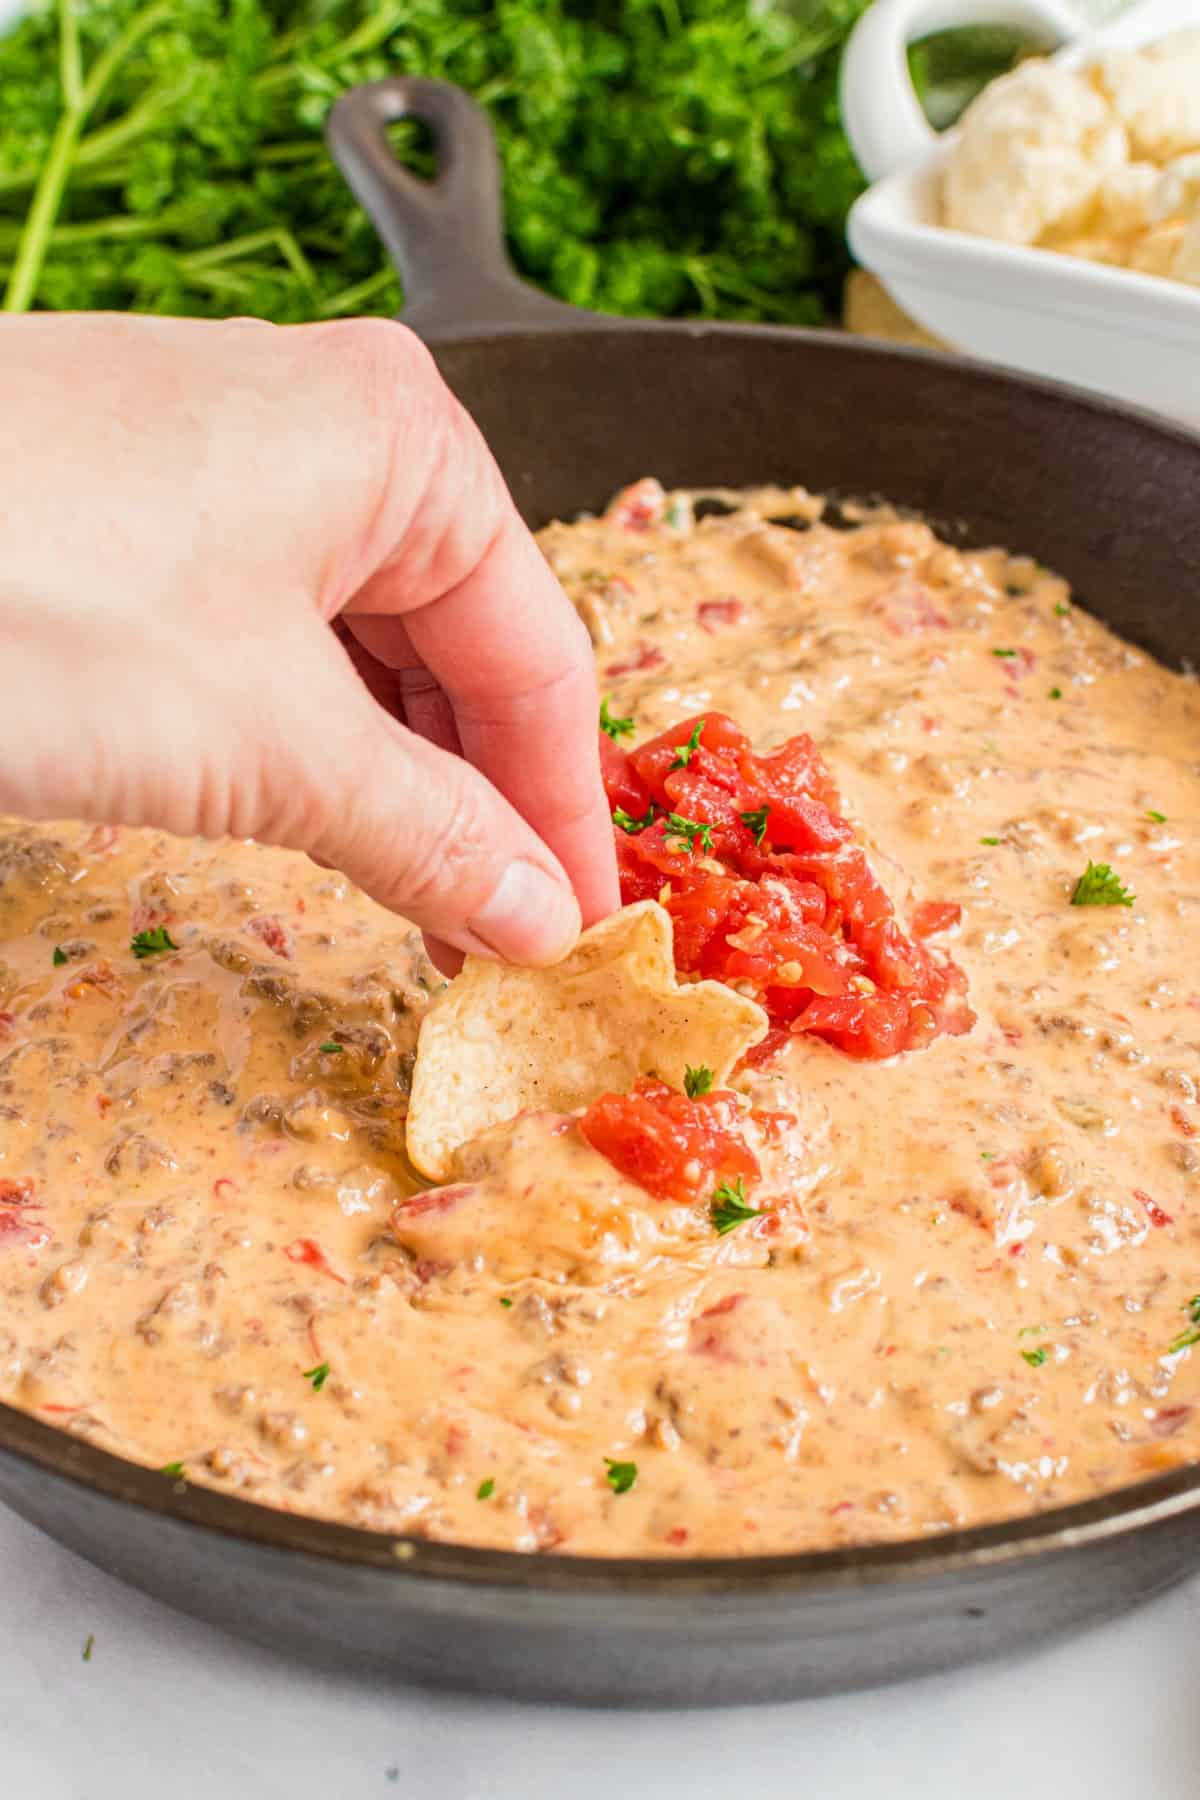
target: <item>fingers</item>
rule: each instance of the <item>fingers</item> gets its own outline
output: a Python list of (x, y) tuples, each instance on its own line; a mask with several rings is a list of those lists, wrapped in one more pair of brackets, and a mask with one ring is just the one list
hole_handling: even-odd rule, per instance
[[(409, 731), (380, 708), (356, 678), (331, 634), (321, 629), (323, 651), (315, 645), (288, 658), (294, 675), (308, 665), (298, 689), (327, 723), (318, 747), (291, 767), (260, 833), (305, 849), (338, 868), (383, 905), (404, 915), (452, 950), (531, 964), (555, 962), (572, 946), (580, 928), (580, 908), (563, 867), (535, 831), (475, 767)], [(269, 736), (277, 743), (282, 721), (274, 721)]]
[(437, 446), (427, 453), (424, 494), (417, 514), (407, 518), (400, 541), (347, 606), (352, 631), (379, 662), (395, 670), (422, 664), (441, 691), (405, 700), (406, 717), (442, 744), (447, 741), (447, 721), (439, 696), (448, 701), (462, 753), (504, 795), (550, 847), (572, 881), (586, 923), (605, 915), (619, 904), (610, 816), (601, 785), (597, 744), (595, 676), (587, 634), (522, 520), (479, 433), (462, 409), (453, 404), (425, 408)]

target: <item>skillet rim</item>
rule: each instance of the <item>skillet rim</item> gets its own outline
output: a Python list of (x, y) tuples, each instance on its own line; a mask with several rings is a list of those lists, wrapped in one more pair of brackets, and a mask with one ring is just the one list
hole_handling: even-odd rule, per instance
[[(73, 1436), (70, 1432), (0, 1400), (0, 1503), (4, 1497), (3, 1462), (11, 1457), (81, 1489), (215, 1537), (234, 1538), (247, 1547), (375, 1570), (400, 1580), (450, 1582), (467, 1592), (518, 1588), (535, 1601), (573, 1592), (623, 1594), (650, 1599), (716, 1592), (749, 1599), (944, 1580), (970, 1572), (983, 1574), (1136, 1535), (1200, 1509), (1200, 1461), (1081, 1501), (963, 1530), (830, 1550), (716, 1557), (618, 1557), (498, 1550), (369, 1530), (279, 1509), (168, 1476)], [(835, 357), (904, 364), (1023, 394), (1039, 406), (1061, 407), (1150, 433), (1174, 454), (1191, 452), (1200, 474), (1200, 433), (1150, 409), (1121, 402), (1068, 383), (1022, 373), (950, 352), (850, 336), (834, 330), (715, 321), (641, 320), (583, 314), (552, 326), (482, 326), (422, 337), (435, 356), (492, 345), (547, 345), (560, 338), (660, 337), (745, 339), (780, 346), (803, 344)]]

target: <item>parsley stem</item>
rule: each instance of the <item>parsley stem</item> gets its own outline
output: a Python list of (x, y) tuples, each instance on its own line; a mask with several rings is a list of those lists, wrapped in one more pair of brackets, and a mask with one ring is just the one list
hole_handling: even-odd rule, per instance
[(162, 23), (172, 11), (170, 0), (163, 0), (135, 17), (111, 46), (99, 57), (74, 99), (66, 89), (77, 73), (78, 43), (71, 51), (72, 34), (77, 32), (72, 0), (59, 0), (61, 60), (64, 73), (64, 108), (58, 122), (49, 153), (35, 188), (3, 303), (5, 313), (26, 313), (34, 302), (49, 243), (85, 121), (98, 102), (120, 64), (142, 37)]

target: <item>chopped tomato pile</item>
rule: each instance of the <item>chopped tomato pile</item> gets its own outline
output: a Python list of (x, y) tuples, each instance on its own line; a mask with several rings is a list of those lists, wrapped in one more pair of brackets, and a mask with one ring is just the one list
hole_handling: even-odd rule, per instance
[(644, 1079), (629, 1094), (604, 1093), (583, 1115), (579, 1127), (585, 1139), (624, 1175), (660, 1198), (686, 1199), (708, 1194), (720, 1181), (757, 1180), (760, 1164), (741, 1134), (739, 1112), (733, 1094), (717, 1092), (691, 1098), (658, 1081)]
[[(753, 754), (747, 735), (727, 716), (713, 712), (685, 722), (628, 752), (607, 732), (600, 737), (605, 783), (613, 813), (623, 902), (657, 898), (673, 918), (675, 963), (680, 972), (719, 980), (755, 995), (770, 1016), (772, 1030), (751, 1060), (773, 1054), (791, 1033), (813, 1033), (856, 1058), (881, 1058), (927, 1045), (941, 1032), (962, 1033), (973, 1023), (961, 970), (901, 928), (890, 901), (841, 812), (837, 788), (808, 735), (797, 735), (769, 754)], [(921, 918), (917, 930), (943, 929), (953, 921), (953, 908)]]

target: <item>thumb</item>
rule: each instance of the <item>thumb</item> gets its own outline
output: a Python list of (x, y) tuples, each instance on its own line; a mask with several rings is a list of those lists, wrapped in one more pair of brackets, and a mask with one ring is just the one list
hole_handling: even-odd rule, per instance
[[(301, 785), (272, 809), (287, 828), (269, 834), (341, 870), (377, 902), (409, 919), (430, 936), (462, 952), (536, 965), (556, 962), (571, 948), (582, 926), (578, 902), (562, 865), (515, 809), (472, 765), (408, 730), (376, 704), (328, 632), (326, 673), (335, 684), (315, 716), (340, 723), (334, 743), (326, 731), (296, 769), (296, 743), (313, 740), (311, 732), (288, 733), (292, 748), (290, 777)], [(304, 684), (306, 711), (314, 698), (313, 683)]]

